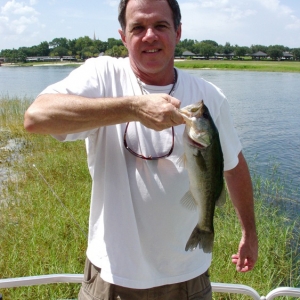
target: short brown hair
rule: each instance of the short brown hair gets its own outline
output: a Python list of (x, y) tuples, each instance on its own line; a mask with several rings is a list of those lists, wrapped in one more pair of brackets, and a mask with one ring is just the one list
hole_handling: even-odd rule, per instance
[[(179, 5), (177, 1), (175, 0), (167, 0), (168, 3), (172, 11), (173, 15), (173, 19), (175, 30), (177, 30), (181, 22), (181, 13)], [(119, 10), (118, 19), (122, 29), (124, 31), (126, 27), (126, 8), (129, 1), (130, 0), (120, 0), (119, 6)], [(148, 0), (150, 1), (152, 0)]]

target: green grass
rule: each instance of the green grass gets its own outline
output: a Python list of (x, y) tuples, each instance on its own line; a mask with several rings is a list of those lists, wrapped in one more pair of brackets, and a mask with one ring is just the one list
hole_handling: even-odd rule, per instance
[[(85, 147), (83, 142), (61, 143), (48, 136), (28, 134), (23, 129), (23, 115), (31, 100), (23, 100), (7, 98), (0, 100), (0, 148), (5, 146), (10, 139), (15, 139), (23, 145), (19, 151), (0, 150), (0, 168), (9, 170), (7, 180), (3, 183), (2, 200), (7, 199), (0, 206), (0, 239), (1, 243), (0, 260), (0, 270), (1, 278), (67, 273), (83, 273), (87, 238), (90, 190), (91, 182), (86, 163)], [(245, 284), (254, 288), (261, 295), (266, 295), (270, 290), (280, 286), (300, 286), (299, 269), (298, 235), (294, 234), (300, 223), (294, 223), (281, 213), (277, 204), (279, 194), (273, 199), (269, 192), (274, 189), (269, 180), (255, 178), (256, 211), (260, 248), (260, 256), (255, 270), (246, 274), (237, 273), (230, 257), (236, 252), (240, 238), (240, 227), (230, 201), (216, 211), (215, 224), (216, 237), (211, 270), (211, 281), (216, 282)], [(53, 284), (0, 290), (5, 300), (20, 299), (76, 299), (80, 284)], [(248, 299), (248, 297), (214, 293), (214, 299)], [(16, 156), (16, 151), (21, 155)]]
[[(228, 70), (251, 71), (280, 72), (300, 72), (300, 61), (286, 61), (258, 60), (244, 59), (246, 60), (190, 60), (186, 59), (186, 60), (179, 61), (175, 60), (175, 66), (179, 68), (186, 69), (207, 69)], [(46, 65), (61, 66), (69, 66), (78, 67), (81, 63), (68, 62), (32, 62), (28, 63), (24, 63), (12, 64), (18, 66), (22, 66), (26, 67)]]
[[(11, 139), (18, 138), (22, 143), (23, 147), (20, 151), (20, 156), (18, 160), (13, 159), (13, 151), (0, 151), (1, 168), (9, 168), (10, 171), (2, 194), (2, 199), (9, 200), (0, 206), (0, 239), (1, 243), (0, 260), (0, 273), (2, 278), (8, 278), (49, 274), (72, 273), (82, 273), (84, 264), (87, 238), (90, 190), (91, 183), (86, 164), (85, 147), (83, 142), (67, 143), (60, 143), (48, 136), (30, 135), (24, 132), (23, 125), (23, 114), (30, 102), (9, 99), (0, 101), (0, 134), (1, 146)], [(4, 296), (4, 300), (15, 299), (68, 299), (73, 298), (78, 294), (79, 285), (75, 284), (56, 285), (13, 289), (0, 291)], [(60, 199), (58, 200), (45, 182), (42, 175)], [(71, 210), (73, 216), (69, 215)]]
[(246, 60), (242, 61), (236, 60), (186, 60), (182, 61), (175, 61), (175, 66), (179, 68), (190, 69), (206, 69), (229, 70), (252, 71), (282, 72), (300, 72), (300, 62), (296, 61), (269, 61), (265, 60), (259, 61)]

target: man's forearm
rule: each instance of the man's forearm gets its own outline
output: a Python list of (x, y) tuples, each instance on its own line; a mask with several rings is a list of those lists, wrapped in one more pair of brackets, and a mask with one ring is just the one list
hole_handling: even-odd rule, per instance
[(233, 169), (225, 172), (225, 178), (227, 185), (230, 197), (232, 201), (240, 221), (242, 227), (243, 235), (253, 234), (252, 233), (256, 234), (255, 217), (254, 213), (253, 192), (252, 183), (247, 164), (242, 153), (239, 153), (239, 162), (237, 166)]
[(52, 94), (45, 94), (38, 97), (25, 113), (24, 122), (25, 129), (29, 132), (47, 134), (58, 134), (73, 133), (88, 130), (93, 128), (115, 124), (125, 122), (134, 119), (133, 113), (130, 100), (124, 97), (120, 98), (86, 98), (74, 95)]
[(148, 95), (113, 98), (86, 98), (76, 95), (54, 94), (45, 94), (39, 96), (28, 109), (25, 114), (24, 125), (26, 130), (33, 133), (50, 134), (64, 134), (80, 132), (95, 128), (134, 121), (138, 121), (151, 129), (162, 130), (166, 128), (184, 123), (184, 121), (177, 109), (180, 107), (180, 101), (166, 94), (154, 94)]

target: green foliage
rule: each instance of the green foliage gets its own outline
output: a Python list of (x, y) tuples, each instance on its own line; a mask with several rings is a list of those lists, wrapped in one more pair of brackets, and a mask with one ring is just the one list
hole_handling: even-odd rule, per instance
[(270, 59), (276, 60), (280, 60), (282, 57), (284, 49), (284, 46), (270, 46), (267, 51), (267, 54), (272, 58)]
[(94, 40), (87, 36), (85, 36), (77, 39), (69, 40), (65, 38), (56, 38), (49, 42), (42, 42), (39, 46), (25, 47), (21, 47), (18, 49), (3, 49), (0, 53), (0, 57), (4, 57), (7, 62), (15, 63), (20, 62), (26, 62), (26, 57), (43, 56), (75, 56), (79, 59), (86, 59), (90, 57), (94, 57), (104, 52), (111, 53), (119, 54), (124, 57), (128, 54), (127, 50), (120, 39), (109, 38), (107, 42), (103, 42), (99, 40)]
[[(124, 46), (121, 39), (110, 38), (106, 41), (102, 41), (97, 39), (92, 39), (87, 36), (76, 39), (70, 40), (66, 38), (56, 38), (49, 42), (49, 43), (45, 41), (36, 46), (28, 47), (21, 47), (18, 49), (3, 49), (0, 52), (0, 57), (5, 57), (7, 62), (24, 62), (26, 57), (35, 56), (63, 56), (70, 55), (75, 56), (79, 59), (85, 59), (97, 56), (101, 53), (118, 57), (124, 57), (128, 55), (128, 51)], [(219, 44), (215, 41), (211, 40), (207, 40), (199, 41), (191, 39), (184, 39), (178, 43), (175, 49), (175, 56), (177, 57), (181, 56), (184, 51), (190, 51), (207, 59), (216, 53), (228, 55), (232, 53), (237, 57), (242, 57), (247, 54), (251, 54), (260, 51), (268, 53), (271, 58), (275, 60), (281, 57), (284, 51), (292, 53), (295, 57), (294, 59), (300, 60), (300, 48), (291, 49), (282, 45), (267, 46), (259, 45), (251, 45), (251, 47), (232, 45), (228, 42), (223, 45)]]
[(300, 60), (300, 48), (295, 48), (297, 49), (293, 49), (292, 53), (293, 53), (295, 59)]
[[(86, 163), (85, 142), (61, 143), (49, 136), (35, 135), (28, 135), (23, 128), (23, 115), (30, 102), (29, 100), (0, 99), (0, 134), (1, 146), (9, 140), (15, 140), (21, 147), (14, 150), (6, 151), (5, 156), (0, 154), (1, 167), (7, 174), (7, 178), (1, 183), (0, 204), (0, 238), (1, 242), (0, 261), (0, 270), (1, 278), (6, 278), (65, 273), (83, 273), (87, 240), (89, 205), (91, 182)], [(0, 291), (6, 300), (21, 299), (75, 299), (79, 289), (79, 284), (60, 284), (16, 289), (5, 289)]]

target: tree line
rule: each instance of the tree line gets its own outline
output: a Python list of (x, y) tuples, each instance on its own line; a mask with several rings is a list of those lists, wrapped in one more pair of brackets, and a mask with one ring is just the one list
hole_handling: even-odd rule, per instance
[[(44, 41), (37, 45), (30, 47), (21, 47), (17, 49), (4, 49), (0, 51), (0, 57), (4, 57), (7, 62), (26, 62), (26, 57), (47, 56), (54, 56), (59, 57), (68, 56), (72, 56), (79, 60), (84, 60), (91, 57), (96, 57), (101, 53), (115, 57), (125, 57), (129, 54), (121, 39), (110, 38), (106, 41), (102, 41), (97, 39), (91, 39), (88, 35), (77, 39), (57, 38), (54, 39), (50, 42)], [(180, 57), (184, 51), (188, 51), (207, 58), (214, 56), (217, 53), (227, 55), (233, 53), (235, 57), (242, 57), (246, 55), (250, 55), (259, 51), (265, 52), (271, 59), (278, 59), (282, 57), (283, 52), (290, 52), (296, 60), (300, 60), (300, 48), (294, 48), (292, 49), (282, 45), (273, 45), (269, 46), (259, 45), (252, 45), (249, 47), (244, 46), (232, 45), (228, 42), (225, 45), (221, 45), (214, 41), (208, 40), (199, 41), (190, 39), (184, 39), (177, 44), (175, 51), (175, 56)]]

